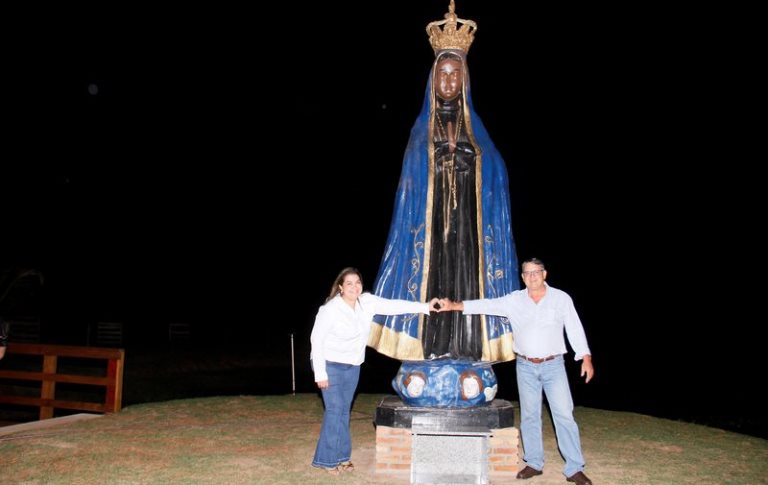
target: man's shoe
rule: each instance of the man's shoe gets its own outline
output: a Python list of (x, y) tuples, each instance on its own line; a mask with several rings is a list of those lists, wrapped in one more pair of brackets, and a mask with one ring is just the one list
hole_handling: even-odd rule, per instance
[(566, 481), (573, 482), (577, 485), (593, 485), (591, 480), (582, 472), (580, 471), (567, 478)]
[(525, 466), (516, 476), (517, 479), (528, 479), (543, 473), (541, 470), (537, 470), (529, 466)]

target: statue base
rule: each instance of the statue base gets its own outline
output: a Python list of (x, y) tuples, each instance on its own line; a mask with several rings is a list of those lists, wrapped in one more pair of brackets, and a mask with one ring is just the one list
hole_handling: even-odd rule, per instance
[(404, 361), (392, 383), (394, 389), (406, 405), (418, 407), (430, 407), (463, 408), (487, 405), (492, 402), (497, 392), (497, 381), (491, 362), (445, 359), (423, 361)]
[(409, 406), (395, 396), (388, 396), (381, 401), (376, 410), (376, 473), (404, 477), (409, 474), (412, 483), (466, 483), (487, 484), (492, 480), (513, 479), (518, 470), (518, 456), (519, 438), (518, 431), (514, 426), (514, 405), (506, 400), (495, 400), (487, 405), (456, 409)]

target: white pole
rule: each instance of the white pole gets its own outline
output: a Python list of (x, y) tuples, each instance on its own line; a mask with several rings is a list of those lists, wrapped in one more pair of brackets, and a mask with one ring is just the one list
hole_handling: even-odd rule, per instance
[(290, 334), (291, 344), (291, 360), (292, 382), (292, 395), (295, 396), (296, 392), (295, 369), (294, 343), (294, 334), (292, 333)]

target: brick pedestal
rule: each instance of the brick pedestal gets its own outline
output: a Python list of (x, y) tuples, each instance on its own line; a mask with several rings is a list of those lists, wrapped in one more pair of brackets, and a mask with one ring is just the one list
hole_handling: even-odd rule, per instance
[(514, 417), (512, 404), (503, 400), (496, 400), (488, 406), (466, 409), (414, 408), (406, 406), (396, 397), (391, 396), (383, 399), (377, 408), (376, 423), (376, 472), (406, 478), (419, 475), (412, 473), (414, 434), (413, 424), (414, 418), (419, 422), (418, 430), (428, 429), (430, 434), (447, 436), (476, 432), (487, 436), (487, 475), (492, 483), (506, 482), (515, 478), (518, 468), (519, 432), (513, 425)]
[(376, 472), (385, 474), (400, 475), (404, 477), (410, 476), (411, 466), (412, 444), (412, 434), (410, 429), (392, 427), (377, 425), (376, 430)]

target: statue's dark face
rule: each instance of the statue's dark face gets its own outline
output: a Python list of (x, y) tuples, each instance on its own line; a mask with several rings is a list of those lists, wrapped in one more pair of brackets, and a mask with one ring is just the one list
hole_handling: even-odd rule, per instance
[(439, 61), (436, 67), (435, 89), (438, 96), (445, 101), (451, 101), (457, 97), (461, 91), (463, 77), (461, 61), (449, 58), (444, 59)]

